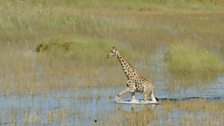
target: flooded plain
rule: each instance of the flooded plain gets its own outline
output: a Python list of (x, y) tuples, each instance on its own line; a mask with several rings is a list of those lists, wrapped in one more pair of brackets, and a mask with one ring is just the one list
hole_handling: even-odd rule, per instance
[[(224, 75), (216, 76), (218, 77), (205, 86), (201, 87), (191, 85), (187, 87), (181, 86), (184, 80), (176, 80), (172, 81), (180, 85), (172, 89), (169, 86), (170, 81), (166, 81), (169, 79), (161, 79), (162, 74), (157, 81), (155, 78), (155, 84), (156, 90), (155, 94), (159, 100), (160, 104), (158, 105), (138, 105), (118, 104), (114, 103), (114, 97), (121, 89), (125, 88), (125, 84), (121, 84), (121, 86), (115, 87), (82, 88), (60, 91), (55, 91), (48, 94), (29, 96), (30, 95), (20, 96), (16, 95), (8, 96), (0, 96), (0, 125), (53, 125), (57, 126), (66, 125), (77, 125), (81, 126), (98, 125), (143, 125), (147, 125), (151, 126), (160, 125), (170, 125), (174, 126), (185, 125), (197, 125), (212, 126), (210, 125), (221, 126), (224, 124), (224, 112), (223, 108), (224, 102)], [(129, 99), (132, 97), (128, 94), (122, 97), (124, 99)], [(194, 81), (186, 81), (185, 79), (184, 83), (194, 83)], [(137, 94), (137, 98), (142, 98), (142, 94)]]
[[(0, 120), (0, 126), (52, 126), (168, 126), (224, 126), (224, 54), (224, 12), (223, 2), (208, 0), (174, 0), (170, 2), (162, 0), (119, 1), (97, 0), (87, 0), (83, 1), (73, 0), (66, 0), (62, 1), (56, 0), (24, 0), (20, 1), (10, 0), (1, 0), (0, 5)], [(146, 78), (152, 80), (155, 88), (155, 94), (160, 103), (156, 105), (131, 105), (114, 103), (114, 96), (126, 87), (126, 78), (116, 58), (106, 60), (106, 56), (114, 45), (128, 61), (133, 66)], [(130, 94), (126, 94), (122, 99), (131, 99)], [(137, 94), (137, 98), (143, 98), (141, 94)]]
[[(146, 63), (142, 62), (135, 62), (134, 66), (140, 71), (146, 72), (144, 68), (149, 68), (150, 72), (149, 72), (155, 86), (155, 94), (160, 103), (157, 105), (142, 105), (116, 104), (114, 101), (114, 96), (120, 91), (125, 88), (126, 84), (120, 84), (120, 86), (111, 87), (105, 84), (105, 86), (91, 87), (79, 87), (70, 89), (66, 88), (57, 90), (57, 89), (52, 90), (47, 93), (41, 93), (33, 95), (3, 95), (0, 98), (0, 125), (48, 125), (63, 126), (68, 125), (87, 126), (94, 125), (98, 126), (113, 125), (121, 126), (125, 125), (142, 126), (158, 126), (162, 125), (179, 126), (196, 126), (200, 125), (207, 126), (220, 126), (224, 125), (224, 112), (223, 108), (224, 104), (224, 74), (213, 74), (203, 75), (197, 74), (169, 73), (165, 67), (165, 49), (161, 46), (157, 46), (155, 50), (154, 54), (149, 56), (148, 59), (153, 59)], [(65, 82), (73, 82), (74, 80), (69, 76), (65, 78)], [(128, 94), (121, 97), (124, 99), (129, 99), (132, 97)], [(41, 68), (40, 64), (34, 63), (34, 67), (38, 69)], [(142, 99), (144, 97), (140, 94), (136, 94), (138, 99)], [(45, 72), (40, 73), (39, 77), (44, 76)], [(39, 81), (41, 84), (43, 81)]]

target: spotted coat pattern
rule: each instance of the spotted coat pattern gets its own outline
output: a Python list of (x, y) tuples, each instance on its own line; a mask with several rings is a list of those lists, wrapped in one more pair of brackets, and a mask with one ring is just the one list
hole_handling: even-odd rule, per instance
[(127, 93), (131, 93), (133, 97), (137, 92), (140, 93), (144, 93), (144, 99), (145, 101), (148, 100), (148, 97), (151, 96), (151, 98), (153, 101), (157, 101), (154, 95), (154, 91), (152, 83), (150, 80), (147, 80), (138, 73), (136, 69), (127, 62), (124, 58), (117, 50), (113, 48), (112, 53), (115, 53), (115, 55), (118, 59), (126, 76), (127, 76), (127, 87), (126, 89), (122, 91), (117, 94), (118, 97)]

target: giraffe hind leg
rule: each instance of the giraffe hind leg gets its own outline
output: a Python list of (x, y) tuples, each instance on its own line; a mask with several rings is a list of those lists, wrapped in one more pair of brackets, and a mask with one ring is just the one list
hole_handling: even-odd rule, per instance
[(158, 99), (155, 97), (154, 92), (153, 90), (151, 93), (151, 98), (153, 102), (158, 102)]
[(149, 92), (145, 92), (144, 95), (144, 101), (148, 101), (148, 98), (150, 94)]

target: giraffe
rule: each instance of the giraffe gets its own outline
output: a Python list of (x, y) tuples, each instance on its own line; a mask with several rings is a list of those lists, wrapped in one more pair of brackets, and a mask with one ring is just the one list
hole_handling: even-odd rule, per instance
[(127, 88), (126, 88), (122, 91), (117, 94), (115, 99), (118, 101), (120, 101), (120, 96), (125, 95), (123, 94), (131, 93), (132, 97), (131, 103), (132, 102), (137, 102), (137, 100), (135, 98), (135, 93), (144, 93), (144, 101), (141, 102), (145, 102), (147, 101), (149, 96), (151, 96), (151, 99), (153, 103), (157, 103), (158, 101), (154, 94), (154, 89), (151, 80), (147, 80), (140, 74), (138, 72), (133, 66), (131, 66), (119, 52), (114, 46), (111, 51), (107, 56), (107, 58), (110, 58), (112, 56), (116, 56), (119, 61), (126, 76), (128, 80), (127, 81)]

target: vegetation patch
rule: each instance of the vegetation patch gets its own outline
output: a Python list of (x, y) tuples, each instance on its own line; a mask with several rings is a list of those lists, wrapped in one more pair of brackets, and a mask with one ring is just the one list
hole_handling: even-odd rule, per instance
[[(107, 39), (81, 37), (82, 36), (77, 36), (73, 37), (69, 37), (65, 38), (66, 37), (55, 39), (48, 39), (40, 42), (36, 45), (35, 50), (35, 58), (39, 67), (39, 64), (43, 70), (49, 73), (49, 76), (54, 76), (65, 77), (66, 83), (62, 82), (63, 87), (91, 87), (106, 86), (111, 85), (109, 86), (119, 85), (125, 79), (125, 75), (123, 73), (119, 63), (116, 57), (111, 57), (110, 59), (106, 58), (113, 46), (114, 46), (128, 59), (132, 59), (134, 64), (135, 59), (144, 51), (138, 51), (139, 49), (132, 46), (125, 46), (121, 43), (115, 42), (113, 40)], [(133, 49), (135, 51), (129, 51)], [(118, 71), (121, 74), (117, 74)], [(113, 78), (110, 77), (113, 76)], [(59, 81), (56, 82), (59, 83)]]
[(223, 63), (219, 57), (213, 53), (197, 45), (193, 44), (177, 43), (179, 44), (171, 44), (168, 50), (168, 52), (166, 56), (166, 63), (168, 67), (168, 69), (172, 71), (191, 72), (222, 72), (224, 69), (224, 67)]
[(111, 47), (116, 44), (111, 41), (107, 40), (101, 40), (82, 38), (80, 38), (76, 37), (78, 38), (64, 39), (56, 39), (58, 40), (53, 39), (47, 40), (39, 43), (36, 47), (36, 53), (38, 53), (40, 58), (42, 57), (40, 56), (46, 56), (49, 60), (49, 58), (52, 60), (57, 61), (57, 59), (61, 59), (59, 61), (60, 64), (62, 58), (63, 59), (69, 61), (73, 61), (78, 64), (85, 65), (101, 65), (102, 58), (106, 58), (106, 55)]
[[(36, 94), (53, 90), (60, 90), (84, 87), (120, 86), (122, 82), (125, 83), (126, 78), (116, 58), (106, 59), (106, 56), (109, 52), (112, 46), (115, 46), (130, 63), (144, 75), (154, 81), (157, 76), (156, 71), (163, 71), (163, 63), (160, 59), (164, 54), (162, 50), (174, 42), (183, 40), (187, 38), (196, 41), (198, 45), (207, 49), (223, 54), (223, 26), (224, 19), (223, 2), (219, 1), (203, 0), (172, 0), (172, 3), (168, 0), (132, 0), (114, 0), (110, 1), (106, 0), (66, 0), (62, 1), (56, 0), (0, 0), (0, 45), (1, 69), (0, 73), (2, 82), (0, 94)], [(190, 74), (186, 73), (185, 75), (181, 75), (180, 78), (185, 77)], [(215, 80), (218, 76), (214, 76), (209, 81)], [(207, 76), (203, 77), (203, 84)], [(175, 60), (168, 59), (170, 62)], [(187, 82), (194, 79), (190, 78)], [(211, 74), (207, 75), (211, 78)], [(166, 63), (171, 65), (172, 63)]]

